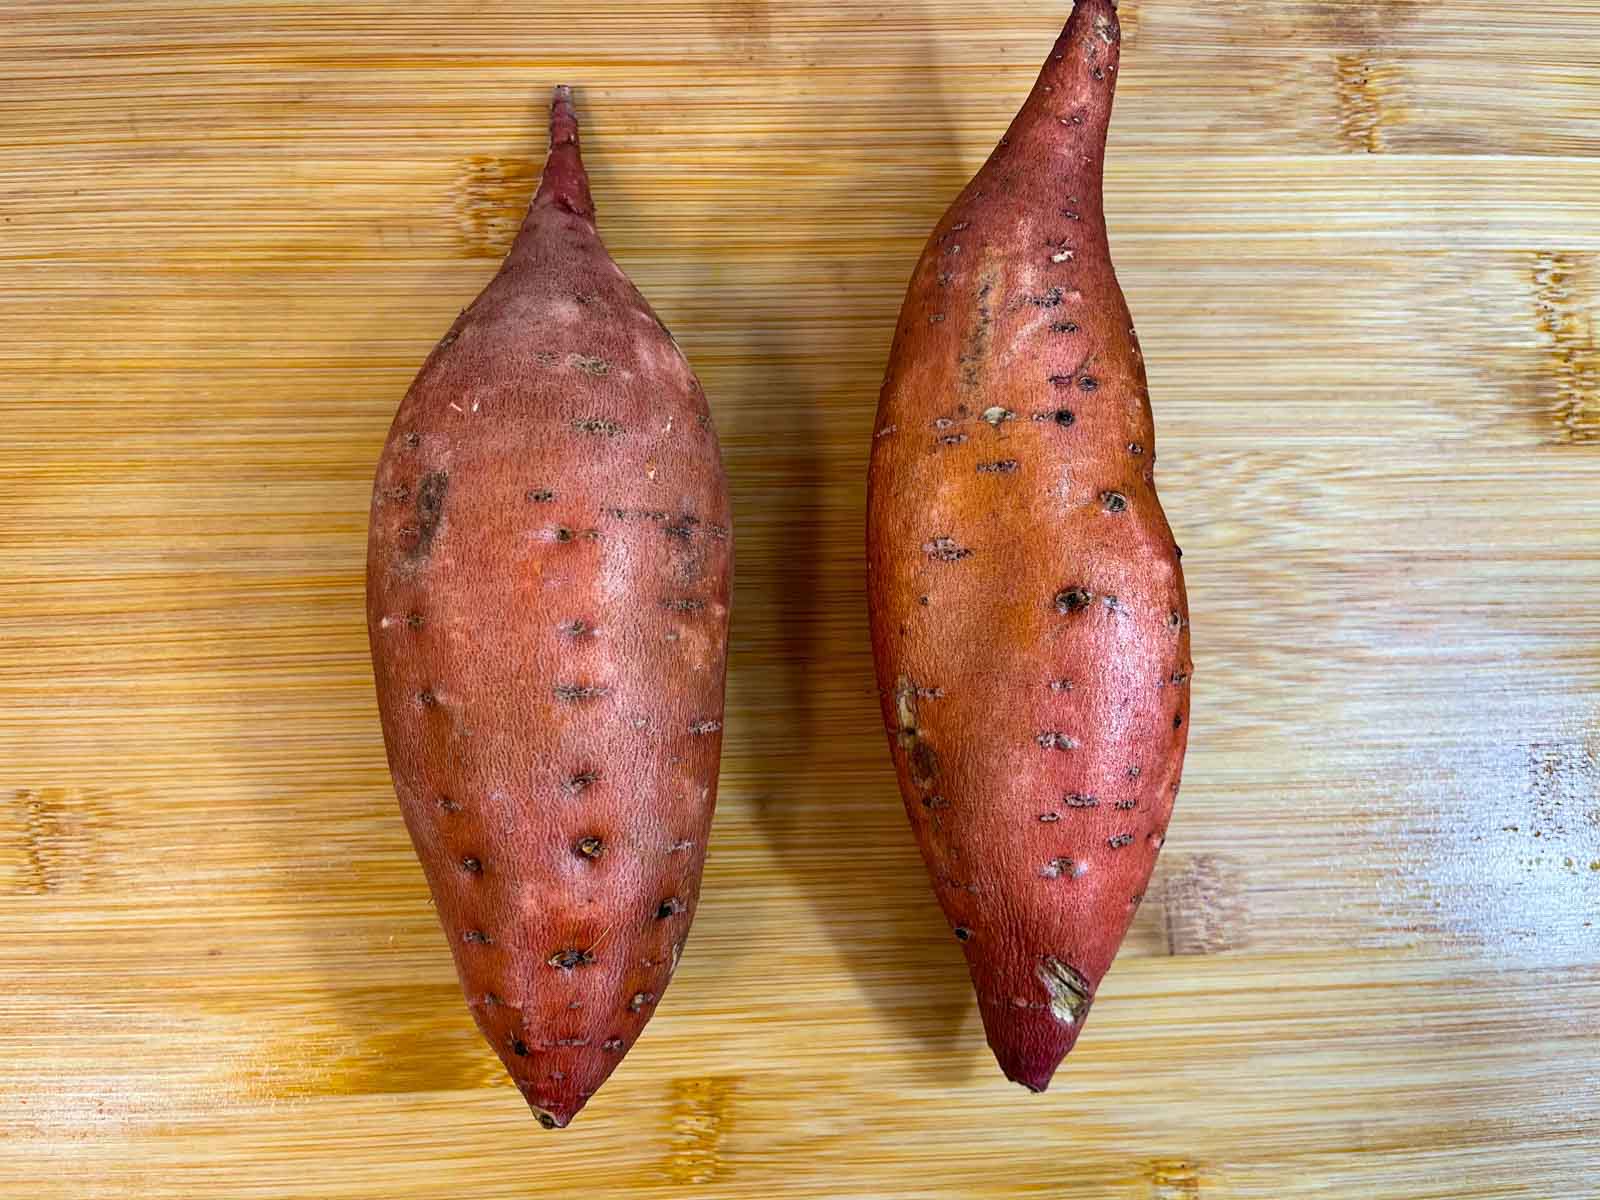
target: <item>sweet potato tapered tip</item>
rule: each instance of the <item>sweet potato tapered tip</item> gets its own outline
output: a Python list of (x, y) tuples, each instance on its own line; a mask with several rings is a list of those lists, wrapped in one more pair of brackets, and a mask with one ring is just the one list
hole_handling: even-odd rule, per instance
[(554, 88), (551, 103), (549, 129), (549, 147), (542, 177), (531, 208), (559, 207), (591, 221), (596, 217), (588, 179), (581, 157), (578, 120), (573, 106), (571, 88), (565, 84)]

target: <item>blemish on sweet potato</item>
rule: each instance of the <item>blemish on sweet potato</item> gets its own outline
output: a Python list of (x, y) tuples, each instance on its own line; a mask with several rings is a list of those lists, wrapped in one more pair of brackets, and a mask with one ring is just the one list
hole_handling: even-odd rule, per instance
[(970, 548), (961, 546), (952, 538), (946, 535), (937, 535), (922, 545), (922, 552), (934, 561), (953, 562), (970, 557), (973, 552)]
[(552, 953), (546, 961), (549, 966), (566, 971), (571, 971), (582, 966), (592, 965), (596, 960), (595, 955), (589, 950), (577, 948), (563, 948)]
[(581, 703), (606, 697), (610, 690), (608, 686), (573, 683), (561, 683), (554, 685), (552, 692), (557, 699), (565, 703)]
[(1049, 996), (1051, 1014), (1064, 1024), (1075, 1024), (1082, 1020), (1092, 1001), (1092, 988), (1081, 973), (1053, 956), (1045, 956), (1040, 962), (1035, 975), (1044, 986)]
[(1073, 614), (1081, 612), (1092, 604), (1094, 596), (1088, 589), (1080, 587), (1064, 589), (1056, 594), (1053, 600), (1053, 605), (1056, 611), (1063, 614)]
[(600, 779), (601, 775), (599, 771), (591, 769), (577, 772), (567, 778), (563, 785), (564, 791), (574, 795), (580, 793)]
[(437, 471), (425, 474), (419, 483), (416, 495), (415, 526), (407, 526), (407, 531), (414, 531), (414, 541), (406, 548), (407, 558), (413, 562), (425, 560), (430, 554), (442, 520), (449, 479), (447, 472)]

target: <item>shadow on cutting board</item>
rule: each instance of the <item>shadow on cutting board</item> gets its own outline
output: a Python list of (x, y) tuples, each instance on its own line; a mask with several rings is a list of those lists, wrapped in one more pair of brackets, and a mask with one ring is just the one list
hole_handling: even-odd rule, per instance
[[(756, 165), (771, 189), (770, 222), (744, 215), (733, 227), (761, 231), (749, 246), (723, 245), (703, 256), (702, 294), (724, 307), (716, 327), (735, 344), (689, 349), (712, 391), (733, 493), (738, 544), (728, 709), (734, 720), (724, 758), (724, 803), (753, 800), (748, 817), (768, 843), (785, 883), (812, 911), (794, 932), (820, 931), (850, 978), (840, 983), (870, 1004), (876, 1022), (895, 1031), (891, 1044), (862, 1046), (858, 1075), (865, 1081), (871, 1056), (886, 1054), (939, 1088), (965, 1084), (986, 1056), (963, 960), (934, 899), (900, 801), (878, 707), (866, 620), (864, 538), (866, 464), (877, 397), (903, 290), (927, 232), (958, 189), (964, 173), (941, 95), (932, 42), (914, 8), (895, 62), (786, 101), (806, 111), (787, 114), (799, 145), (758, 144)], [(817, 1038), (854, 1037), (832, 1011), (817, 1010)], [(794, 979), (792, 998), (818, 994), (826, 979)], [(751, 930), (761, 938), (782, 937), (785, 929)], [(785, 1018), (808, 1020), (798, 1005)]]

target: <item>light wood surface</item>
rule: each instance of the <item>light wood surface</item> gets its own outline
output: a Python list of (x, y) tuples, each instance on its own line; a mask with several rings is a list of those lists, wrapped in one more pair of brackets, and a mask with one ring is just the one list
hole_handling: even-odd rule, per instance
[[(877, 389), (900, 295), (927, 230), (1006, 124), (1068, 8), (1009, 1), (580, 4), (11, 1), (0, 6), (0, 909), (0, 1196), (21, 1198), (1045, 1197), (1163, 1199), (1600, 1197), (1600, 1), (1131, 0), (1107, 191), (1113, 243), (1152, 375), (1165, 503), (1186, 554), (1196, 661), (1190, 762), (1158, 880), (1075, 1054), (1043, 1097), (1001, 1080), (903, 819), (876, 711), (863, 606), (863, 474)], [(701, 912), (672, 991), (634, 1053), (568, 1132), (540, 1131), (470, 1023), (387, 781), (367, 659), (361, 598), (369, 474), (394, 407), (431, 343), (490, 275), (538, 175), (547, 87), (576, 84), (603, 230), (615, 255), (676, 332), (710, 393), (736, 494), (738, 577), (723, 789)]]

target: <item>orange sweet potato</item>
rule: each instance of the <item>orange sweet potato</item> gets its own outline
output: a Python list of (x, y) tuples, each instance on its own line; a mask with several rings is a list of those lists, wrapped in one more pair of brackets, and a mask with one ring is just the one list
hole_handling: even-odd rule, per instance
[(599, 240), (569, 93), (557, 88), (551, 111), (551, 148), (537, 196), (498, 274), (435, 347), (400, 406), (376, 471), (367, 569), (369, 630), (385, 741), (398, 798), (477, 1022), (543, 1124), (564, 1127), (632, 1047), (672, 977), (696, 907), (719, 768), (732, 553), (728, 491), (705, 396), (674, 340)]
[(1141, 900), (1170, 818), (1187, 736), (1190, 630), (1178, 551), (1153, 488), (1154, 434), (1141, 352), (1109, 256), (1101, 193), (1104, 147), (1119, 59), (1120, 31), (1112, 0), (1079, 0), (1028, 98), (992, 155), (934, 229), (908, 288), (881, 397), (870, 467), (868, 549), (872, 637), (885, 723), (904, 801), (941, 904), (966, 954), (989, 1043), (1007, 1077), (1041, 1091), (1078, 1036), (1090, 1005)]

